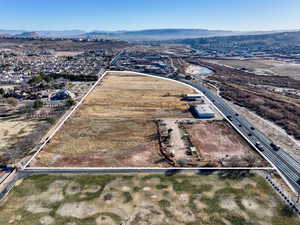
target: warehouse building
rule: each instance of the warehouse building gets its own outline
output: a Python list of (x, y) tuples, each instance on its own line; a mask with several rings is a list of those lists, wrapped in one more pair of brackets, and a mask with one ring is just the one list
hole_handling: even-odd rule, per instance
[(204, 104), (200, 104), (202, 105), (197, 105), (193, 107), (193, 110), (196, 116), (200, 119), (205, 119), (214, 118), (215, 116), (214, 112), (213, 111), (209, 106), (210, 105)]

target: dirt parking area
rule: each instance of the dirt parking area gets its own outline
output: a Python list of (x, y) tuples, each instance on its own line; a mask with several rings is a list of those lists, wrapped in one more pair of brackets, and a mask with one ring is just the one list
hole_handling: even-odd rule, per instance
[(201, 158), (201, 161), (208, 162), (216, 166), (241, 167), (261, 167), (268, 166), (268, 163), (257, 153), (250, 146), (228, 123), (223, 120), (218, 121), (199, 121), (196, 123), (190, 124), (186, 124), (185, 126), (190, 138), (192, 143), (196, 148)]
[(289, 211), (270, 186), (260, 175), (243, 171), (229, 172), (225, 171), (220, 173), (207, 172), (199, 175), (175, 174), (169, 176), (156, 174), (120, 175), (35, 175), (18, 182), (17, 186), (11, 191), (5, 201), (0, 203), (0, 224), (23, 225), (39, 225), (43, 224), (52, 225), (146, 225), (187, 225), (194, 224), (217, 225), (300, 225), (299, 218), (288, 213)]
[(154, 119), (163, 117), (170, 118), (188, 118), (192, 117), (187, 103), (181, 100), (183, 94), (187, 94), (194, 93), (194, 90), (190, 88), (178, 83), (157, 78), (144, 76), (131, 73), (114, 72), (116, 73), (109, 73), (84, 101), (83, 103), (41, 152), (31, 164), (31, 166), (94, 167), (163, 167), (168, 166), (159, 153), (159, 148), (157, 126)]

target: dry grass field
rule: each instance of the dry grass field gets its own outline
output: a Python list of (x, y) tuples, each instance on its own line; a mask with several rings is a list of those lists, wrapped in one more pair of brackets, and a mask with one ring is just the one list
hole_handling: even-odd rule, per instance
[(163, 79), (119, 72), (108, 74), (104, 79), (102, 85), (94, 90), (77, 112), (75, 116), (84, 117), (111, 118), (149, 118), (170, 117), (174, 118), (183, 117), (191, 117), (191, 114), (187, 112), (188, 108), (187, 102), (181, 101), (181, 95), (183, 94), (194, 93), (194, 90), (181, 84)]
[(156, 78), (127, 73), (118, 72), (109, 74), (103, 79), (101, 84), (92, 92), (78, 109), (64, 125), (51, 141), (32, 163), (31, 166), (87, 166), (94, 167), (151, 166), (167, 166), (165, 162), (161, 161), (157, 136), (157, 126), (153, 119), (165, 117), (170, 118), (185, 118), (192, 117), (188, 110), (188, 106), (186, 102), (181, 101), (181, 94), (194, 93), (194, 90), (183, 85), (174, 82)]
[(75, 56), (84, 52), (76, 51), (78, 52), (74, 51), (57, 51), (53, 54), (56, 54), (54, 55), (59, 57), (64, 56)]
[(228, 172), (219, 174), (201, 175), (190, 175), (176, 174), (171, 176), (161, 175), (53, 175), (37, 175), (29, 177), (20, 182), (9, 194), (7, 199), (0, 204), (0, 224), (21, 225), (63, 225), (147, 225), (221, 225), (300, 225), (299, 218), (290, 214), (289, 210), (277, 196), (269, 184), (258, 174), (246, 174)]
[(26, 156), (31, 149), (36, 145), (39, 140), (46, 132), (49, 128), (50, 124), (45, 121), (41, 120), (35, 120), (27, 119), (24, 114), (20, 113), (21, 109), (25, 105), (19, 104), (15, 107), (5, 104), (0, 104), (0, 111), (7, 111), (9, 112), (7, 116), (2, 116), (0, 119), (0, 166), (9, 164), (18, 163), (22, 158)]
[(152, 120), (110, 120), (73, 118), (60, 130), (48, 145), (36, 158), (32, 165), (37, 166), (70, 167), (74, 166), (79, 167), (125, 167), (163, 166), (167, 166), (166, 163), (160, 162), (158, 141), (156, 139), (157, 132), (156, 125)]

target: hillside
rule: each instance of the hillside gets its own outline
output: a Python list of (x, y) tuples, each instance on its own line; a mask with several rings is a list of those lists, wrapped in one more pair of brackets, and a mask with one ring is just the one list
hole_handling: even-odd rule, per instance
[(300, 54), (300, 31), (295, 32), (285, 32), (269, 34), (255, 35), (240, 35), (236, 36), (216, 37), (203, 38), (191, 39), (179, 40), (178, 43), (189, 44), (192, 48), (219, 53), (227, 53), (232, 51), (241, 52), (246, 52), (250, 53), (255, 52), (276, 53), (283, 54)]
[(15, 37), (22, 38), (33, 38), (40, 37), (40, 35), (36, 32), (23, 32), (23, 33), (15, 35)]
[(82, 30), (75, 30), (77, 29), (69, 30), (30, 30), (26, 31), (24, 30), (8, 30), (0, 29), (0, 35), (6, 36), (25, 37), (29, 34), (36, 34), (34, 35), (29, 35), (30, 37), (34, 36), (35, 37), (39, 36), (44, 37), (62, 37), (85, 38), (89, 38), (110, 39), (130, 41), (156, 41), (177, 40), (188, 39), (183, 42), (193, 42), (201, 44), (206, 43), (206, 38), (211, 38), (209, 42), (216, 42), (224, 40), (215, 38), (218, 37), (230, 36), (229, 40), (235, 35), (239, 37), (246, 35), (250, 36), (251, 35), (261, 36), (268, 34), (272, 34), (282, 32), (277, 30), (271, 31), (246, 31), (248, 32), (225, 30), (194, 29), (173, 29), (167, 28), (165, 29), (155, 29), (133, 30), (112, 31), (98, 30), (90, 32), (86, 32)]
[(135, 41), (144, 40), (157, 40), (180, 39), (187, 38), (208, 37), (215, 36), (232, 35), (236, 33), (232, 31), (215, 30), (199, 29), (147, 29), (149, 30), (127, 31), (118, 31), (114, 32), (96, 31), (84, 34), (89, 37), (108, 38), (108, 39), (112, 38), (116, 38), (126, 40), (137, 40)]

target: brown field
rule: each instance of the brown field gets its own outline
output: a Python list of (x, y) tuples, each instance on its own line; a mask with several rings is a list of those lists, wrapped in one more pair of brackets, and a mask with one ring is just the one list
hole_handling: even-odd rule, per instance
[(254, 152), (250, 146), (246, 142), (227, 122), (223, 121), (201, 121), (194, 124), (186, 125), (189, 135), (194, 146), (195, 146), (203, 161), (209, 162), (217, 166), (242, 167), (253, 167), (268, 166), (268, 164), (261, 156)]
[(94, 118), (90, 119), (72, 118), (57, 134), (51, 141), (51, 142), (36, 158), (37, 161), (32, 164), (35, 166), (53, 166), (66, 167), (70, 166), (109, 167), (136, 166), (140, 167), (147, 166), (168, 166), (160, 161), (158, 142), (156, 139), (156, 124), (150, 120), (103, 120)]
[(191, 117), (191, 114), (187, 112), (188, 108), (189, 108), (186, 102), (181, 101), (181, 95), (183, 94), (194, 93), (194, 90), (181, 84), (161, 79), (138, 75), (121, 73), (111, 73), (104, 78), (100, 87), (96, 88), (80, 107), (76, 114), (79, 117), (116, 118), (147, 118), (170, 117), (174, 118), (183, 117)]
[(80, 54), (84, 52), (76, 51), (57, 51), (56, 50), (55, 55), (60, 57), (61, 56), (75, 56)]
[(153, 119), (164, 117), (173, 118), (185, 118), (192, 117), (188, 110), (188, 104), (180, 100), (182, 94), (195, 93), (192, 89), (177, 83), (155, 78), (118, 72), (108, 74), (101, 83), (87, 98), (84, 102), (54, 137), (51, 141), (32, 163), (31, 166), (88, 166), (92, 167), (153, 166), (167, 166), (167, 164), (160, 159), (157, 135), (157, 126)]

